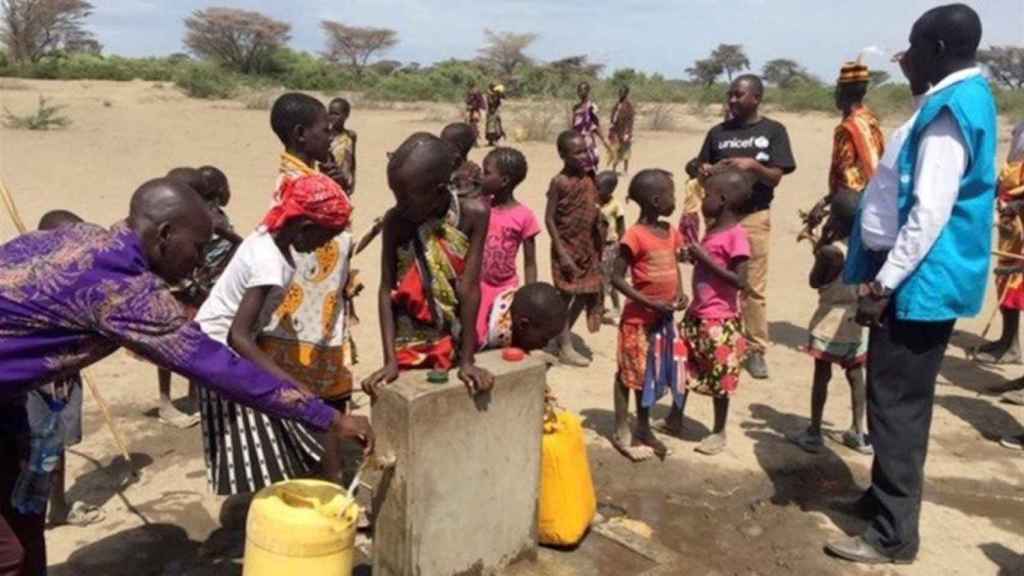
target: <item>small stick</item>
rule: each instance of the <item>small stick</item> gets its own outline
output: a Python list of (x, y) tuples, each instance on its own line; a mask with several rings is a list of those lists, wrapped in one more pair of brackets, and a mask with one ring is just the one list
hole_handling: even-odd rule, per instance
[(993, 250), (992, 254), (999, 257), (1004, 258), (1024, 261), (1024, 255), (1015, 254), (998, 250)]
[(20, 235), (28, 232), (19, 214), (13, 199), (13, 197), (8, 189), (1, 179), (0, 181), (0, 194), (1, 195), (6, 209), (13, 223)]

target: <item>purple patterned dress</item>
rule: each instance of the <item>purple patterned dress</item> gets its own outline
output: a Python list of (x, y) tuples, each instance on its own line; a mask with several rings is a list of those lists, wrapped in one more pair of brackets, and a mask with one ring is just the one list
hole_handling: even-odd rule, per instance
[(596, 172), (600, 163), (596, 134), (599, 129), (598, 107), (592, 101), (588, 100), (576, 106), (573, 112), (572, 129), (584, 137), (588, 152), (588, 160), (584, 170), (590, 172)]

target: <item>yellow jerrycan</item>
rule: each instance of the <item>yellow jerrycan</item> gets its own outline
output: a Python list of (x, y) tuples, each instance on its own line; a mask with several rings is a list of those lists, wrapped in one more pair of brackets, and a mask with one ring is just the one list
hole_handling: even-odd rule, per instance
[(596, 497), (580, 418), (568, 411), (549, 409), (545, 419), (544, 427), (541, 484), (538, 511), (538, 539), (541, 544), (557, 546), (572, 546), (577, 544), (586, 532), (596, 513)]
[(279, 576), (283, 575), (330, 576), (350, 576), (353, 568), (353, 552), (359, 507), (348, 498), (344, 489), (331, 483), (315, 480), (291, 480), (278, 483), (263, 489), (255, 496), (248, 514), (243, 576)]

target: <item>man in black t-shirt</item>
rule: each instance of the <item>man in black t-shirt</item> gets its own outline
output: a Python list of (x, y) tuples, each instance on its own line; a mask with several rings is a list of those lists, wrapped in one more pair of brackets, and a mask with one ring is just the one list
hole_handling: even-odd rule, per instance
[(764, 379), (769, 376), (764, 356), (768, 340), (766, 305), (767, 271), (770, 237), (770, 208), (775, 189), (783, 175), (793, 172), (796, 167), (785, 127), (781, 123), (759, 115), (759, 108), (763, 95), (763, 83), (759, 77), (750, 74), (737, 77), (729, 87), (728, 104), (731, 118), (713, 127), (708, 133), (698, 157), (703, 171), (707, 173), (712, 166), (719, 163), (732, 166), (749, 174), (755, 180), (751, 197), (745, 208), (746, 215), (741, 223), (748, 233), (751, 247), (748, 275), (749, 288), (743, 296), (743, 321), (750, 340), (751, 350), (746, 363), (747, 370), (755, 379)]

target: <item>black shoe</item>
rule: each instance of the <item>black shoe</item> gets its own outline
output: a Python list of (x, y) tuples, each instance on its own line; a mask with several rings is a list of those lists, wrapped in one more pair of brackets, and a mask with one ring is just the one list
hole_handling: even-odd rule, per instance
[(768, 368), (763, 353), (759, 352), (752, 352), (745, 361), (745, 367), (750, 376), (758, 380), (764, 380), (769, 378)]
[(868, 543), (860, 536), (845, 538), (828, 543), (825, 547), (827, 553), (848, 561), (866, 564), (911, 564), (914, 559), (901, 559), (885, 556)]

